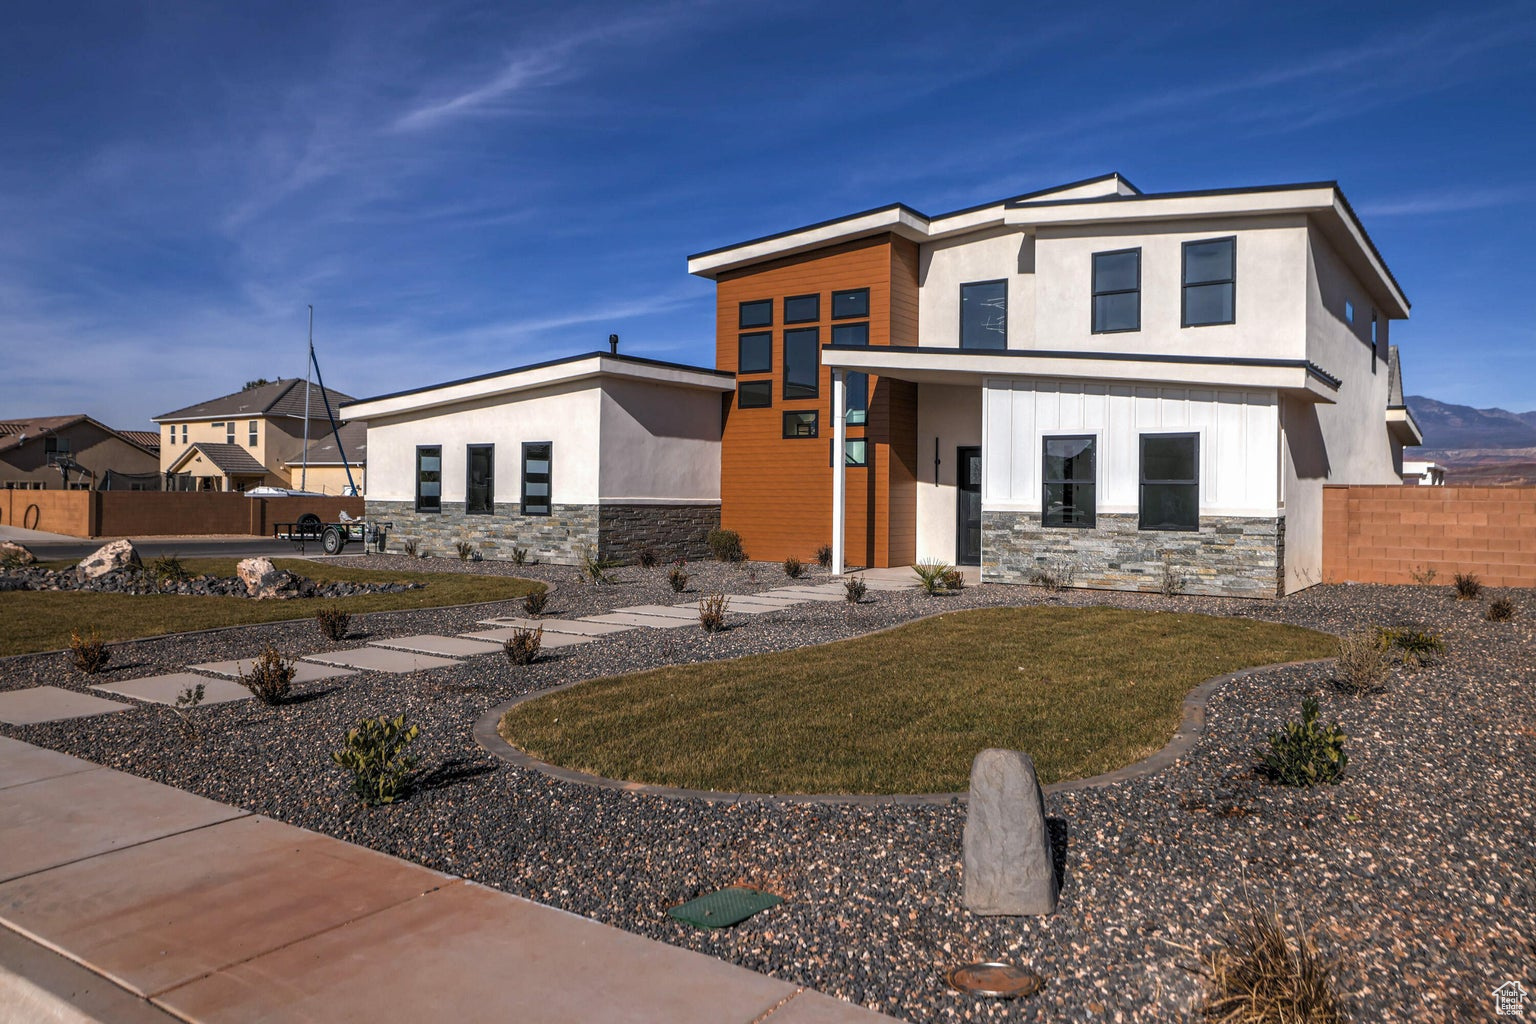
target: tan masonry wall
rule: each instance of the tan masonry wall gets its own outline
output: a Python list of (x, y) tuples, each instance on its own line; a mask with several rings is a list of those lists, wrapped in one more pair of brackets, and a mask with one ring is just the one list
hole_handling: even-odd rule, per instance
[(1413, 573), (1435, 569), (1438, 582), (1448, 583), (1455, 573), (1475, 573), (1486, 585), (1501, 587), (1536, 587), (1536, 487), (1325, 486), (1323, 490), (1323, 582), (1413, 583)]
[(239, 494), (222, 492), (0, 491), (0, 524), (80, 537), (210, 536), (215, 535), (269, 536), (275, 523), (294, 521), (310, 511), (326, 522), (337, 521), (341, 510), (356, 518), (364, 515), (363, 497), (317, 497), (249, 498)]

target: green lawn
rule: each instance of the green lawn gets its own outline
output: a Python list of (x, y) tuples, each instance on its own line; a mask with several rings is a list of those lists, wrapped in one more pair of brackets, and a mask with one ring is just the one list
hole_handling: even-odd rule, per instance
[[(381, 571), (296, 559), (274, 559), (274, 565), (322, 583), (339, 580), (370, 582), (419, 582), (427, 585), (424, 589), (392, 594), (383, 593), (324, 600), (286, 600), (252, 601), (246, 598), (169, 595), (128, 595), (72, 592), (28, 591), (0, 593), (0, 656), (68, 647), (72, 630), (98, 629), (104, 638), (114, 640), (201, 629), (312, 617), (320, 606), (354, 613), (425, 608), (519, 598), (544, 584), (514, 577)], [(194, 574), (234, 575), (237, 559), (183, 559), (183, 565)]]
[(959, 611), (867, 637), (790, 651), (597, 680), (521, 705), (504, 715), (499, 731), (512, 744), (551, 763), (612, 778), (709, 790), (787, 793), (921, 793), (965, 790), (973, 756), (987, 746), (1020, 749), (1032, 755), (1043, 782), (1089, 777), (1135, 762), (1162, 747), (1176, 731), (1183, 697), (1205, 679), (1247, 667), (1334, 654), (1332, 637), (1295, 627), (1243, 619), (1097, 608), (1032, 607)]

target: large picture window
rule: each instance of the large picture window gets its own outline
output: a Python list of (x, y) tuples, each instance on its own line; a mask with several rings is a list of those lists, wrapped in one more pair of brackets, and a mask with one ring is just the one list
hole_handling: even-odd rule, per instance
[(1044, 437), (1043, 444), (1043, 490), (1042, 525), (1048, 527), (1067, 527), (1092, 528), (1096, 522), (1095, 465), (1096, 438), (1091, 435)]
[(466, 488), (466, 514), (477, 515), (494, 515), (494, 445), (488, 444), (467, 445)]
[(551, 472), (552, 442), (524, 442), (522, 446), (522, 469), (521, 510), (523, 515), (540, 516), (550, 516), (552, 509)]
[(1007, 341), (1007, 280), (983, 282), (962, 284), (960, 302), (960, 348), (965, 349), (1005, 349)]
[(738, 326), (743, 329), (771, 326), (773, 319), (773, 300), (768, 299), (743, 302), (739, 304), (739, 321)]
[(1095, 253), (1092, 258), (1092, 333), (1107, 333), (1140, 330), (1140, 249)]
[(772, 332), (755, 332), (739, 335), (738, 367), (737, 372), (743, 374), (772, 372)]
[(441, 446), (417, 446), (416, 451), (416, 477), (415, 510), (419, 512), (441, 512)]
[(1199, 525), (1199, 438), (1194, 432), (1173, 434), (1143, 434), (1140, 438), (1140, 530), (1195, 531)]
[(1184, 327), (1235, 323), (1235, 237), (1183, 243), (1183, 266), (1182, 323)]
[(784, 331), (784, 366), (783, 399), (817, 398), (819, 394), (819, 328), (799, 328)]

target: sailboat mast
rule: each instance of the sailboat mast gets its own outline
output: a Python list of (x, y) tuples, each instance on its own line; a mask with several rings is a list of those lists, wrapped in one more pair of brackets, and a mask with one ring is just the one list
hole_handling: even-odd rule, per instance
[(314, 360), (313, 347), (313, 305), (309, 303), (309, 325), (308, 352), (306, 362), (306, 380), (303, 449), (300, 490), (307, 491), (307, 462), (309, 443), (310, 402), (310, 381), (311, 369)]

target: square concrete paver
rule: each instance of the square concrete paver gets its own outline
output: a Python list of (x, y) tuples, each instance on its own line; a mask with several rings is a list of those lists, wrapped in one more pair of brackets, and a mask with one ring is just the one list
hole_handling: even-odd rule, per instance
[(0, 882), (121, 848), (238, 817), (249, 813), (163, 785), (104, 768), (57, 777), (0, 790)]
[(768, 592), (768, 596), (778, 596), (793, 599), (799, 601), (819, 601), (832, 602), (845, 600), (843, 588), (839, 586), (836, 591), (825, 588), (818, 588), (806, 587), (804, 588), (785, 588)]
[[(590, 643), (597, 638), (570, 634), (553, 633), (546, 630), (541, 639), (541, 648), (557, 648)], [(524, 627), (503, 627), (462, 634), (466, 638), (492, 642), (500, 645), (520, 631)]]
[(630, 630), (636, 627), (630, 625), (590, 622), (586, 621), (554, 618), (538, 620), (512, 617), (504, 617), (483, 621), (479, 624), (503, 628), (511, 627), (534, 628), (542, 625), (546, 633), (557, 632), (594, 637)]
[(321, 653), (305, 656), (303, 660), (358, 669), (394, 673), (405, 673), (460, 664), (458, 660), (433, 655), (391, 650), (375, 647), (365, 647), (356, 649)]
[(42, 686), (0, 692), (0, 722), (16, 725), (31, 724), (98, 715), (132, 709), (132, 705), (106, 699), (58, 687)]
[[(356, 674), (355, 670), (331, 666), (324, 666), (304, 661), (295, 661), (293, 683), (303, 683), (347, 676)], [(189, 666), (193, 670), (237, 679), (242, 674), (250, 674), (256, 659), (246, 658)]]
[(94, 689), (156, 703), (174, 705), (182, 691), (201, 685), (205, 688), (201, 704), (214, 704), (250, 698), (254, 696), (249, 689), (237, 682), (191, 673), (176, 673), (167, 675), (143, 678), (117, 683), (94, 685)]
[(36, 746), (6, 737), (0, 737), (0, 789), (81, 772), (96, 770), (101, 766), (74, 756)]
[(652, 628), (680, 628), (699, 625), (697, 619), (667, 618), (619, 612), (612, 612), (599, 615), (584, 617), (581, 621), (616, 624)]
[(671, 1024), (749, 1024), (795, 993), (797, 987), (698, 953), (673, 947), (476, 885), (456, 883), (409, 902), (219, 972), (162, 995), (157, 1002), (187, 1019), (231, 1024), (295, 1020), (325, 1021), (329, 1024), (374, 1024), (379, 1020), (482, 1022), (528, 1019), (550, 1024), (667, 1022)]
[(34, 941), (7, 929), (0, 930), (0, 1022), (110, 1022), (114, 1024), (178, 1024), (177, 1019), (101, 976)]
[(371, 646), (375, 646), (445, 656), (471, 656), (500, 652), (501, 645), (487, 641), (464, 638), (433, 635), (418, 635), (369, 642)]
[(742, 597), (730, 596), (729, 601), (729, 606), (732, 611), (747, 610), (757, 613), (782, 610), (793, 607), (806, 602), (796, 601), (763, 600), (755, 597)]
[(0, 884), (0, 921), (80, 960), (144, 998), (403, 902), (449, 882), (451, 877), (360, 847), (254, 815), (170, 836)]
[[(658, 605), (641, 605), (615, 609), (614, 611), (619, 613), (649, 615), (670, 618), (686, 618), (692, 621), (697, 621), (698, 613), (697, 607), (693, 605), (666, 606)], [(735, 598), (731, 598), (732, 603), (735, 604)]]

